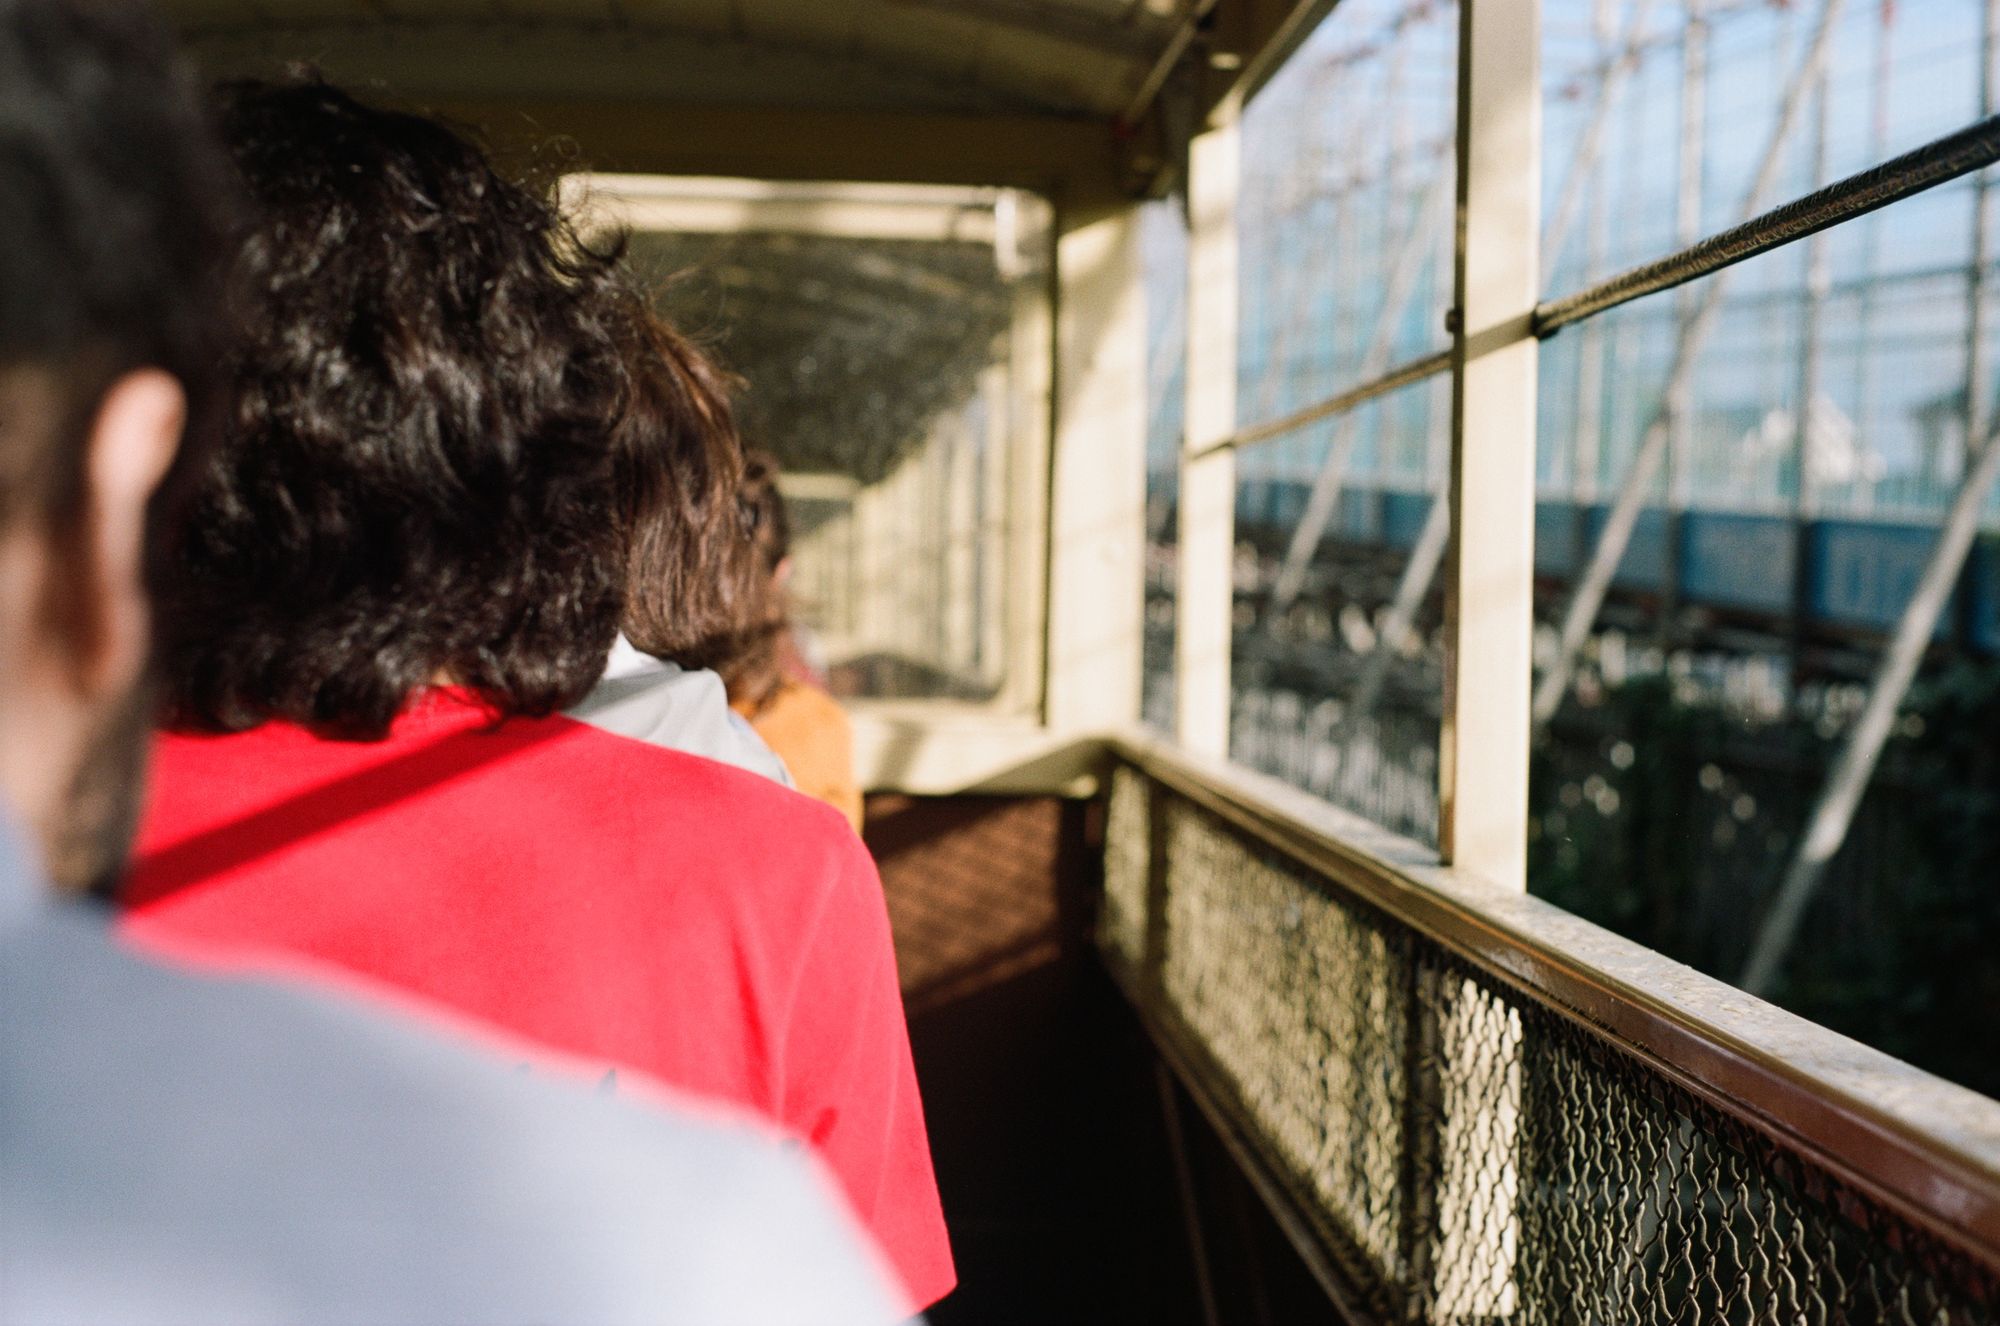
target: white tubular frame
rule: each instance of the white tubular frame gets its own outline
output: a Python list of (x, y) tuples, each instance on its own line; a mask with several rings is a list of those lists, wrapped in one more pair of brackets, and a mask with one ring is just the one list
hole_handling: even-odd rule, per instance
[(1469, 875), (1510, 891), (1525, 891), (1533, 613), (1533, 539), (1538, 342), (1531, 331), (1540, 282), (1541, 105), (1539, 0), (1460, 0), (1457, 229), (1453, 352), (1452, 541), (1447, 557), (1444, 706), (1441, 738), (1439, 847), (1443, 859)]
[(1182, 747), (1199, 755), (1226, 756), (1228, 749), (1231, 688), (1230, 658), (1233, 621), (1235, 457), (1225, 442), (1236, 433), (1238, 290), (1237, 205), (1240, 177), (1240, 136), (1234, 102), (1222, 106), (1206, 130), (1194, 138), (1189, 151), (1189, 257), (1185, 433), (1181, 460), (1177, 567), (1175, 734)]

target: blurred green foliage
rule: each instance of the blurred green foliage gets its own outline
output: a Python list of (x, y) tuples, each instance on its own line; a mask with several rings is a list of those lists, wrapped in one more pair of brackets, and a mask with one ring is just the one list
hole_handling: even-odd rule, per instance
[[(1731, 716), (1661, 676), (1602, 691), (1593, 705), (1571, 704), (1533, 756), (1531, 779), (1531, 889), (1540, 896), (1724, 980), (1736, 978), (1835, 752), (1842, 727), (1837, 714), (1756, 723)], [(1806, 1017), (1986, 1094), (2000, 1096), (2000, 666), (1964, 661), (1927, 679), (1913, 694), (1847, 841), (1826, 877), (1788, 959), (1775, 1000)]]

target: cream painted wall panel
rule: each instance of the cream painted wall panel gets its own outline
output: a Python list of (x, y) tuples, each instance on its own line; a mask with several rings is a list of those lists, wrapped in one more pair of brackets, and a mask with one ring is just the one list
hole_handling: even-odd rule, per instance
[(1140, 711), (1144, 549), (1145, 339), (1137, 208), (1128, 208), (1069, 231), (1058, 241), (1058, 403), (1052, 489), (1048, 722), (1056, 730), (1099, 729), (1136, 720)]

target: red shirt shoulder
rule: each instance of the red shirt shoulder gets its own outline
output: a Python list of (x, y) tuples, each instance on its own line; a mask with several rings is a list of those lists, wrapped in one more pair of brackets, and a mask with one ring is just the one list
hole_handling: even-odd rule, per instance
[(899, 995), (884, 901), (872, 859), (837, 812), (751, 773), (555, 717), (499, 721), (447, 695), (413, 706), (383, 742), (333, 742), (283, 723), (225, 736), (170, 734), (159, 741), (127, 902), (125, 932), (140, 945), (187, 960), (244, 965), (266, 958), (301, 957), (433, 1002), (553, 1047), (755, 1109), (818, 1145), (920, 1304), (936, 1301), (953, 1283)]

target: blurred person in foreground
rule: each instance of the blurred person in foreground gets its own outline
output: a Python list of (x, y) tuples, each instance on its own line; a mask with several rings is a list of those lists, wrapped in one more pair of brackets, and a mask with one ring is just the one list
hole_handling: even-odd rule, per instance
[(895, 1316), (893, 1291), (808, 1163), (761, 1131), (519, 1075), (514, 1060), (458, 1047), (376, 1011), (268, 985), (179, 974), (119, 950), (89, 893), (116, 878), (131, 827), (150, 705), (143, 674), (153, 628), (148, 585), (184, 481), (203, 461), (193, 440), (201, 437), (217, 318), (212, 267), (225, 239), (228, 171), (213, 154), (164, 35), (146, 12), (115, 0), (0, 0), (0, 1322), (224, 1326), (366, 1322), (881, 1323)]
[(745, 464), (740, 502), (747, 524), (749, 581), (743, 625), (720, 667), (732, 705), (787, 766), (801, 791), (838, 809), (858, 834), (862, 824), (863, 801), (854, 766), (852, 726), (846, 714), (805, 665), (796, 644), (788, 591), (792, 570), (789, 521), (778, 483), (778, 465), (768, 454), (753, 453)]
[(371, 108), (320, 82), (226, 87), (219, 127), (249, 193), (223, 431), (174, 544), (162, 678), (167, 719), (125, 902), (125, 934), (152, 952), (225, 968), (311, 963), (586, 1063), (615, 1090), (648, 1079), (751, 1109), (816, 1149), (918, 1303), (935, 1302), (954, 1282), (875, 863), (837, 817), (761, 776), (564, 717), (599, 681), (623, 609), (627, 546), (615, 512), (618, 438), (639, 397), (632, 346), (637, 309), (612, 252), (584, 246), (541, 190), (502, 178), (474, 144), (433, 119)]

